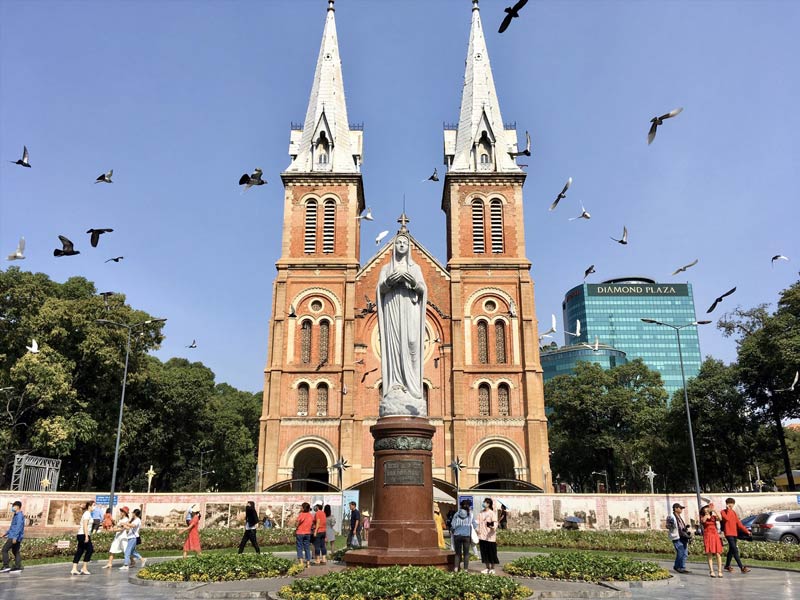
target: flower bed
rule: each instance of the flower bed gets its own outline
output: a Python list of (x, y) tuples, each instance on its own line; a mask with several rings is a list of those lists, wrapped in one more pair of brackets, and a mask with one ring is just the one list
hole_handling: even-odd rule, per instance
[(426, 600), (435, 598), (439, 600), (521, 600), (531, 595), (531, 591), (508, 578), (488, 575), (472, 575), (464, 572), (452, 573), (432, 567), (389, 567), (369, 569), (358, 568), (306, 579), (298, 579), (290, 586), (283, 587), (280, 591), (280, 597), (286, 600)]
[(578, 552), (564, 552), (518, 558), (504, 566), (504, 571), (516, 576), (592, 582), (605, 581), (650, 581), (670, 578), (669, 572), (652, 562), (635, 560), (623, 557), (601, 556)]
[(276, 577), (288, 575), (292, 576), (302, 571), (303, 567), (287, 559), (277, 557), (269, 553), (228, 554), (202, 555), (185, 559), (180, 559), (163, 562), (141, 569), (137, 577), (148, 580), (175, 582), (213, 582)]
[[(527, 547), (565, 549), (580, 549), (640, 553), (650, 553), (674, 555), (674, 547), (665, 531), (629, 532), (579, 530), (581, 531), (547, 530), (519, 531), (500, 530), (497, 536), (498, 545), (500, 549), (523, 546)], [(747, 559), (790, 562), (800, 561), (800, 545), (791, 545), (762, 542), (740, 542), (738, 547), (742, 558)], [(689, 547), (690, 555), (700, 555), (704, 554), (702, 538), (695, 537)]]

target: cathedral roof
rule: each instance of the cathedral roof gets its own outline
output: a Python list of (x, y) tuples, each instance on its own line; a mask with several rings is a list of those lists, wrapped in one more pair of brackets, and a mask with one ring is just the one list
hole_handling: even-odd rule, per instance
[[(391, 252), (395, 239), (401, 232), (399, 232), (387, 241), (376, 254), (371, 257), (361, 268), (356, 275), (357, 280), (361, 278), (372, 269), (381, 267), (384, 263), (385, 256)], [(417, 251), (421, 254), (425, 261), (431, 265), (439, 274), (448, 280), (450, 279), (450, 275), (446, 268), (421, 244), (406, 230), (402, 234), (410, 238), (412, 247), (412, 252)], [(415, 261), (419, 263), (416, 256)]]

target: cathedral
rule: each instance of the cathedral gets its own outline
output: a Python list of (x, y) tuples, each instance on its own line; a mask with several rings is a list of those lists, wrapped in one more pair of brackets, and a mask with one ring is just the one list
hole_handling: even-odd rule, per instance
[[(459, 124), (444, 127), (444, 183), (441, 207), (446, 217), (447, 263), (442, 265), (413, 235), (413, 220), (399, 214), (397, 229), (410, 237), (412, 260), (420, 266), (428, 290), (423, 349), (423, 394), (429, 423), (437, 428), (433, 440), (433, 476), (436, 487), (453, 496), (459, 489), (552, 491), (534, 292), (525, 245), (523, 210), (524, 171), (516, 164), (517, 132), (503, 124), (477, 1), (473, 0)], [(319, 492), (343, 489), (360, 490), (362, 506), (370, 506), (373, 473), (373, 441), (369, 428), (376, 423), (382, 390), (376, 290), (379, 271), (391, 258), (394, 236), (388, 235), (377, 253), (361, 265), (361, 224), (366, 206), (361, 171), (364, 128), (349, 125), (333, 4), (329, 1), (307, 112), (302, 127), (292, 126), (289, 145), (290, 163), (281, 176), (285, 190), (283, 239), (274, 285), (258, 453), (257, 490)]]

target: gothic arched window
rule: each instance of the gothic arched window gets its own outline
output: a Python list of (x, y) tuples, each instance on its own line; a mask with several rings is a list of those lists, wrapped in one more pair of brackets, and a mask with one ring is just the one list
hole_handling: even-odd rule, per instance
[(320, 364), (327, 363), (328, 359), (329, 351), (330, 323), (326, 320), (322, 320), (319, 325), (319, 356)]
[(482, 200), (478, 199), (474, 199), (472, 202), (472, 221), (473, 243), (473, 252), (477, 254), (485, 252), (484, 214), (484, 206)]
[(317, 207), (317, 200), (311, 199), (305, 203), (305, 215), (304, 250), (305, 253), (316, 253)]
[(502, 201), (498, 199), (493, 199), (490, 204), (490, 220), (491, 242), (492, 253), (504, 253), (503, 232), (503, 208)]
[(309, 387), (307, 383), (301, 383), (297, 389), (297, 414), (302, 416), (308, 414), (309, 400)]
[(490, 416), (490, 388), (488, 384), (482, 382), (478, 389), (478, 408), (480, 416)]
[(504, 364), (507, 362), (506, 351), (506, 331), (505, 322), (501, 320), (495, 321), (495, 362), (498, 364)]
[(477, 323), (478, 349), (478, 362), (481, 364), (488, 364), (488, 326), (486, 321), (482, 320)]
[(327, 165), (329, 161), (329, 145), (325, 131), (321, 131), (315, 149), (317, 157), (317, 161), (319, 165)]
[(510, 416), (509, 389), (507, 384), (501, 383), (498, 388), (498, 412), (500, 416)]
[(317, 416), (326, 416), (328, 412), (328, 386), (324, 383), (320, 383), (317, 388), (316, 413)]
[(312, 324), (310, 320), (306, 318), (301, 325), (301, 361), (304, 365), (310, 363), (311, 357)]
[(332, 199), (328, 199), (324, 201), (323, 210), (323, 253), (334, 253), (335, 237), (335, 224), (336, 202)]

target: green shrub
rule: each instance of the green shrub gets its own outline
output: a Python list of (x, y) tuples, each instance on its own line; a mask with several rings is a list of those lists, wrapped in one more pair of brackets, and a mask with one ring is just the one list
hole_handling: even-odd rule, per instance
[(505, 572), (516, 576), (585, 581), (591, 582), (604, 581), (648, 581), (670, 578), (669, 572), (652, 562), (635, 560), (623, 557), (596, 555), (578, 552), (565, 552), (533, 556), (521, 557), (504, 566)]
[(277, 557), (270, 553), (252, 554), (225, 554), (203, 555), (163, 562), (141, 569), (138, 573), (138, 577), (149, 580), (164, 581), (183, 581), (212, 582), (275, 577), (287, 575), (294, 575), (302, 571), (303, 567), (287, 559)]
[(438, 600), (520, 600), (530, 595), (531, 591), (508, 578), (488, 575), (474, 575), (463, 572), (454, 573), (431, 567), (396, 567), (366, 569), (358, 568), (306, 579), (298, 579), (290, 586), (283, 587), (280, 591), (280, 597), (286, 600), (427, 600), (434, 598)]

